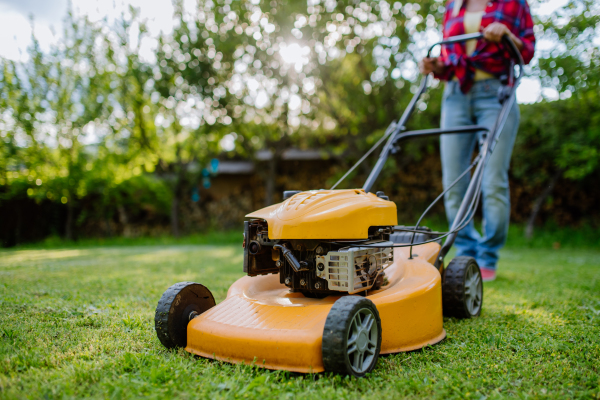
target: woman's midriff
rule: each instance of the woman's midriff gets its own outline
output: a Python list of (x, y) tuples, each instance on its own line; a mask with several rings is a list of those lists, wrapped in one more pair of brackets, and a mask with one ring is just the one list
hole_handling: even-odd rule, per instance
[[(484, 12), (472, 12), (466, 11), (464, 14), (464, 22), (465, 34), (475, 33), (479, 31), (481, 24), (481, 20)], [(495, 78), (493, 75), (477, 68), (475, 71), (474, 81), (476, 81), (488, 79)], [(473, 39), (466, 42), (465, 46), (468, 57), (476, 50), (477, 40)], [(452, 79), (458, 80), (456, 76)]]

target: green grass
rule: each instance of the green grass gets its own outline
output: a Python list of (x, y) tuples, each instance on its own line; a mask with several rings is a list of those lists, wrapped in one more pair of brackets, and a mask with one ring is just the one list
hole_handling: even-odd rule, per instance
[(167, 287), (176, 282), (188, 280), (202, 282), (209, 286), (218, 301), (223, 300), (230, 284), (243, 275), (241, 246), (232, 235), (219, 237), (215, 241), (237, 244), (194, 245), (140, 240), (137, 245), (116, 241), (104, 246), (80, 243), (62, 248), (57, 244), (33, 248), (0, 251), (0, 399), (84, 397), (105, 398), (171, 397), (194, 398), (414, 398), (600, 398), (600, 250), (509, 247), (503, 252), (497, 281), (485, 284), (484, 309), (481, 318), (465, 321), (445, 319), (448, 338), (439, 344), (419, 351), (382, 357), (373, 373), (361, 380), (326, 374), (298, 374), (216, 362), (192, 356), (182, 350), (168, 351), (161, 346), (154, 333), (153, 318), (156, 302)]
[(46, 249), (83, 248), (112, 247), (133, 246), (143, 246), (188, 245), (211, 244), (217, 243), (221, 245), (228, 244), (238, 244), (241, 246), (243, 239), (243, 225), (240, 230), (220, 231), (213, 231), (205, 233), (188, 235), (177, 238), (170, 235), (137, 237), (121, 237), (121, 236), (97, 238), (84, 238), (72, 241), (68, 241), (62, 238), (55, 236), (51, 236), (40, 242), (34, 243), (25, 243), (12, 248), (14, 250), (35, 249), (33, 250)]

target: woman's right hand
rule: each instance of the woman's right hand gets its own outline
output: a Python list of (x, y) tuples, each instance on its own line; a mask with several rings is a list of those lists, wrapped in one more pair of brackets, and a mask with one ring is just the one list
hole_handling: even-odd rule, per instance
[(444, 63), (437, 57), (424, 57), (419, 64), (420, 72), (424, 75), (431, 73), (437, 74), (439, 75), (443, 74), (445, 67)]

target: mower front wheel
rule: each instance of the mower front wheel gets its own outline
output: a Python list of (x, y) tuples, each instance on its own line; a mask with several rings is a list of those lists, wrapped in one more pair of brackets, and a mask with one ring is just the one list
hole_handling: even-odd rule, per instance
[(377, 362), (381, 348), (382, 334), (381, 321), (376, 307), (373, 302), (368, 299), (357, 296), (345, 296), (336, 301), (328, 314), (325, 324), (322, 343), (322, 354), (324, 367), (326, 371), (362, 377), (373, 370)]
[(444, 276), (442, 288), (443, 310), (444, 315), (464, 319), (480, 316), (483, 300), (483, 287), (480, 269), (474, 258), (465, 256), (458, 256), (453, 259), (444, 270)]
[(190, 320), (216, 305), (213, 294), (204, 286), (198, 283), (190, 282), (180, 282), (168, 288), (163, 294), (158, 303), (155, 314), (155, 328), (158, 338), (163, 345), (168, 348), (185, 347), (187, 344), (187, 326)]

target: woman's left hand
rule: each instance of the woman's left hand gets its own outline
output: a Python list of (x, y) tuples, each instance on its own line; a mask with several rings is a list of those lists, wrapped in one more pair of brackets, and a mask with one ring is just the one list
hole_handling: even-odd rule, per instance
[(507, 26), (499, 22), (493, 22), (485, 28), (484, 27), (483, 34), (486, 41), (497, 43), (501, 42), (502, 38), (505, 34), (510, 35), (511, 33), (507, 27)]

